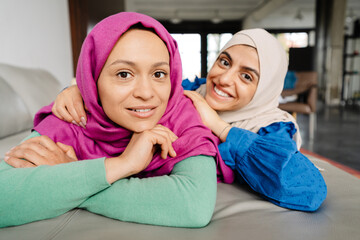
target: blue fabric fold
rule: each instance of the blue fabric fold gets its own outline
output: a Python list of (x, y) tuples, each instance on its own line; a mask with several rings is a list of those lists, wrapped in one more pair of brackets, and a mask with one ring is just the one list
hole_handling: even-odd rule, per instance
[(201, 85), (206, 83), (206, 78), (199, 78), (196, 76), (194, 80), (195, 81), (191, 81), (187, 78), (182, 81), (182, 86), (184, 90), (189, 90), (193, 91), (199, 88)]
[(225, 142), (219, 145), (220, 153), (225, 163), (230, 167), (256, 192), (269, 201), (279, 206), (291, 209), (305, 211), (313, 211), (317, 210), (325, 199), (327, 194), (327, 188), (324, 180), (318, 169), (307, 157), (297, 150), (296, 142), (291, 139), (296, 130), (294, 124), (290, 122), (278, 122), (260, 129), (257, 134), (240, 128), (233, 127), (230, 131)]

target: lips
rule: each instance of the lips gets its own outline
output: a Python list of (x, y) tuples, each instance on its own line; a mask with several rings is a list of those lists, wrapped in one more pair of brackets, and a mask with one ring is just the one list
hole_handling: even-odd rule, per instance
[(139, 118), (147, 118), (152, 116), (155, 112), (156, 107), (152, 106), (137, 106), (139, 107), (127, 108), (127, 109), (130, 113), (133, 116)]

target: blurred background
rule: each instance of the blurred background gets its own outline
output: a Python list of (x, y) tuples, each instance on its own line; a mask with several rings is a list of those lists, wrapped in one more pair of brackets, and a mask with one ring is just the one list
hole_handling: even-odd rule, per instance
[[(96, 23), (109, 15), (123, 11), (132, 11), (139, 12), (152, 16), (161, 22), (178, 42), (183, 64), (183, 77), (192, 79), (196, 76), (205, 77), (212, 65), (218, 52), (227, 40), (238, 31), (249, 28), (264, 28), (277, 37), (289, 55), (289, 70), (296, 73), (307, 72), (315, 73), (315, 82), (312, 87), (316, 86), (315, 108), (308, 110), (288, 110), (295, 114), (300, 125), (304, 142), (303, 147), (328, 158), (335, 160), (360, 171), (360, 77), (359, 73), (360, 65), (360, 0), (354, 0), (104, 0), (100, 1), (92, 0), (0, 0), (0, 62), (24, 67), (43, 68), (50, 72), (66, 87), (74, 76), (77, 60), (83, 40)], [(306, 95), (301, 97), (305, 104), (308, 97)]]

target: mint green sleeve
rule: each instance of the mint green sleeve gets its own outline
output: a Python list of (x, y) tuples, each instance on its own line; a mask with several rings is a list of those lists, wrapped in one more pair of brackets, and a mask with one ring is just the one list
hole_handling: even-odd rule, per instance
[[(52, 166), (42, 166), (31, 168), (14, 168), (3, 161), (0, 164), (0, 227), (12, 226), (55, 217), (60, 215), (76, 207), (80, 207), (92, 212), (120, 220), (149, 224), (183, 227), (203, 227), (210, 221), (214, 208), (216, 197), (216, 175), (215, 162), (212, 157), (196, 156), (184, 160), (176, 165), (170, 175), (143, 179), (136, 178), (122, 179), (110, 185), (106, 180), (104, 158), (74, 162)], [(34, 132), (27, 138), (39, 136), (38, 132)]]
[(0, 164), (0, 227), (19, 225), (35, 221), (56, 217), (78, 206), (90, 196), (110, 186), (106, 180), (104, 162), (104, 158), (99, 159), (75, 162), (64, 164), (60, 164), (53, 166), (44, 165), (30, 168), (14, 168), (3, 161)]
[[(0, 227), (19, 225), (35, 221), (56, 217), (78, 206), (90, 196), (110, 186), (106, 179), (104, 161), (105, 158), (91, 160), (74, 162), (52, 166), (43, 165), (38, 167), (26, 168), (14, 168), (3, 161), (0, 162)], [(24, 140), (37, 136), (41, 136), (37, 132), (34, 132)]]
[(92, 212), (123, 221), (178, 227), (203, 227), (207, 225), (211, 219), (215, 207), (217, 183), (215, 162), (214, 158), (207, 156), (197, 156), (188, 158), (176, 164), (171, 174), (165, 176), (146, 178), (141, 179), (137, 178), (122, 179), (112, 184), (112, 186), (86, 200), (80, 207)]

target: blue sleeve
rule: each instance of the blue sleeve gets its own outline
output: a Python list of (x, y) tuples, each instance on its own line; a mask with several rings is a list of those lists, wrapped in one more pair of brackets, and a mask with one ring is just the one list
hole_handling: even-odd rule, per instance
[(206, 78), (199, 78), (196, 76), (194, 81), (190, 81), (189, 79), (184, 79), (182, 82), (182, 86), (184, 90), (189, 90), (193, 91), (199, 88), (202, 84), (206, 83)]
[(296, 130), (294, 124), (290, 122), (278, 122), (260, 129), (257, 134), (250, 131), (234, 127), (230, 131), (225, 142), (221, 143), (219, 146), (220, 153), (226, 164), (236, 171), (237, 175), (249, 185), (252, 189), (271, 202), (279, 206), (291, 209), (306, 211), (313, 211), (317, 210), (325, 199), (327, 194), (327, 188), (324, 179), (314, 164), (305, 156), (297, 150), (296, 143), (291, 139)]

